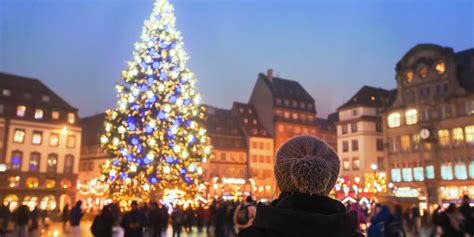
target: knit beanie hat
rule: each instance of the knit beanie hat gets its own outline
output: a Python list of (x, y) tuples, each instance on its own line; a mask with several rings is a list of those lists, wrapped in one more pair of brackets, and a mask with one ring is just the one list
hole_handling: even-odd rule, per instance
[(334, 186), (339, 175), (340, 163), (339, 159), (335, 151), (324, 141), (312, 136), (306, 135), (294, 137), (285, 142), (279, 149), (276, 155), (275, 170), (275, 174), (278, 186), (282, 192), (295, 192), (304, 193), (312, 195), (328, 195), (331, 190)]

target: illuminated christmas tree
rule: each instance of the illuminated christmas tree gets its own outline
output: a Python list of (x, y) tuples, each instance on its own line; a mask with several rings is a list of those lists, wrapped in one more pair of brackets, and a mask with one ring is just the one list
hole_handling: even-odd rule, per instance
[(140, 42), (135, 44), (132, 61), (128, 62), (128, 67), (122, 74), (123, 83), (116, 86), (119, 98), (116, 109), (106, 111), (105, 132), (101, 137), (102, 148), (113, 158), (102, 166), (102, 178), (108, 182), (111, 199), (126, 205), (132, 200), (147, 201), (150, 193), (156, 190), (170, 189), (184, 191), (187, 198), (194, 198), (201, 183), (202, 168), (201, 163), (207, 161), (211, 152), (207, 142), (206, 131), (202, 125), (205, 114), (204, 107), (199, 105), (201, 96), (195, 90), (196, 81), (192, 72), (186, 67), (187, 55), (183, 48), (183, 39), (175, 27), (174, 7), (166, 0), (157, 0), (150, 18), (145, 21)]

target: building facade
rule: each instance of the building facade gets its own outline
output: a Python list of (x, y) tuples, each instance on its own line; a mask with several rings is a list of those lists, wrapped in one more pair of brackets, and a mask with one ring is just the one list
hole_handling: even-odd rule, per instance
[(273, 71), (269, 69), (266, 75), (262, 73), (259, 74), (250, 98), (249, 103), (254, 106), (262, 122), (262, 124), (270, 133), (274, 139), (274, 146), (276, 150), (288, 139), (296, 135), (307, 134), (319, 137), (323, 135), (328, 139), (327, 142), (334, 147), (337, 143), (336, 133), (335, 129), (322, 131), (320, 126), (323, 119), (316, 120), (316, 110), (315, 101), (311, 95), (296, 81), (288, 80), (273, 76)]
[[(354, 195), (358, 193), (369, 192), (373, 193), (386, 191), (385, 175), (386, 161), (384, 150), (384, 143), (382, 117), (379, 111), (390, 103), (391, 98), (394, 93), (384, 89), (364, 86), (353, 96), (348, 101), (338, 108), (337, 136), (338, 148), (337, 152), (341, 160), (340, 175), (347, 181), (351, 180), (353, 185), (346, 187), (337, 187), (341, 190)], [(377, 182), (373, 183), (375, 178), (380, 179), (381, 183)]]
[(0, 73), (0, 123), (1, 149), (0, 163), (3, 167), (0, 173), (0, 198), (4, 204), (10, 204), (11, 210), (21, 204), (25, 204), (32, 208), (37, 206), (43, 209), (53, 209), (60, 208), (67, 203), (72, 204), (75, 198), (75, 188), (78, 172), (81, 136), (81, 129), (77, 122), (77, 110), (66, 102), (41, 82), (39, 80)]
[(430, 44), (420, 44), (408, 51), (397, 64), (396, 69), (397, 92), (395, 101), (383, 113), (383, 119), (385, 130), (385, 138), (388, 144), (387, 155), (388, 160), (387, 169), (390, 179), (394, 186), (395, 196), (418, 198), (426, 208), (432, 208), (434, 204), (460, 199), (461, 195), (466, 194), (474, 196), (474, 48), (456, 53), (451, 48)]

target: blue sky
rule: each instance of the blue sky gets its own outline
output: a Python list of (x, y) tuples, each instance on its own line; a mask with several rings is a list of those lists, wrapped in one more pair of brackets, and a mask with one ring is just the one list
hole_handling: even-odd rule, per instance
[[(308, 1), (298, 0), (170, 0), (175, 7), (177, 26), (184, 38), (185, 48), (191, 57), (188, 66), (198, 76), (198, 89), (203, 95), (205, 103), (229, 109), (233, 101), (247, 102), (258, 73), (270, 68), (281, 77), (299, 81), (315, 98), (319, 116), (323, 117), (334, 110), (364, 85), (369, 85), (387, 88), (395, 88), (395, 65), (405, 52), (418, 43), (434, 43), (451, 47), (456, 51), (474, 47), (474, 0), (346, 0)], [(120, 80), (120, 73), (126, 66), (125, 62), (130, 59), (134, 42), (139, 41), (143, 20), (149, 17), (153, 4), (153, 0), (0, 0), (0, 71), (37, 78), (43, 81), (74, 106), (80, 109), (80, 116), (86, 116), (101, 112), (115, 105), (116, 98), (114, 84)]]

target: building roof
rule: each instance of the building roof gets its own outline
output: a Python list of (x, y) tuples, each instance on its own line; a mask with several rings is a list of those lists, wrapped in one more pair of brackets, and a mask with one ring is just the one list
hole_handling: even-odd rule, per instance
[(274, 98), (279, 97), (277, 98), (281, 98), (292, 99), (307, 102), (314, 103), (315, 101), (311, 95), (303, 88), (299, 82), (282, 78), (271, 76), (271, 81), (268, 76), (262, 73), (259, 73), (258, 78), (263, 79), (271, 91)]
[(341, 110), (358, 106), (371, 107), (379, 108), (385, 106), (386, 106), (390, 103), (393, 92), (385, 89), (368, 86), (363, 86), (355, 95), (351, 97), (348, 101), (338, 108), (338, 111)]
[(100, 114), (98, 114), (88, 117), (84, 118), (80, 120), (80, 124), (82, 127), (82, 139), (81, 144), (84, 145), (91, 145), (100, 144), (100, 136), (104, 131), (105, 112)]
[(259, 118), (256, 110), (253, 105), (245, 103), (238, 102), (234, 102), (232, 109), (233, 113), (238, 119), (240, 123), (241, 127), (243, 131), (247, 136), (258, 137), (272, 137), (269, 133), (264, 127)]
[(457, 76), (460, 83), (464, 88), (470, 91), (474, 91), (474, 48), (473, 48), (455, 53), (455, 58), (457, 65)]
[(320, 118), (316, 118), (315, 120), (315, 124), (319, 127), (320, 131), (325, 131), (327, 132), (332, 131), (336, 132), (336, 127), (333, 121), (332, 121), (328, 119)]
[[(10, 95), (8, 96), (1, 95), (2, 99), (13, 101), (17, 103), (24, 103), (30, 105), (53, 108), (62, 109), (75, 112), (78, 110), (73, 107), (58, 95), (39, 80), (37, 79), (24, 77), (0, 72), (0, 87), (1, 91), (6, 89), (10, 91)], [(44, 95), (50, 98), (49, 99), (45, 99)]]
[(206, 110), (207, 118), (205, 122), (205, 126), (207, 130), (213, 146), (218, 149), (245, 149), (246, 147), (245, 137), (244, 133), (241, 128), (240, 123), (237, 117), (233, 115), (231, 110), (217, 108), (212, 106), (207, 105)]

